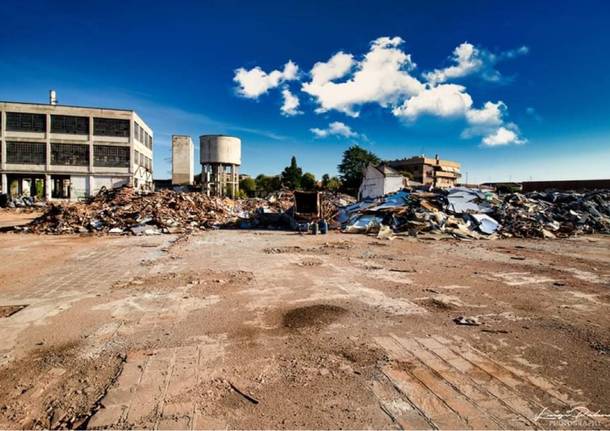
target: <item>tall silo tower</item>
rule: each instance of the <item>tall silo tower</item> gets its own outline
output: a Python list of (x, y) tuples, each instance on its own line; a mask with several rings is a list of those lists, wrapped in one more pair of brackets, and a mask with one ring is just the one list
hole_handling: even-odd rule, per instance
[(239, 167), (241, 163), (241, 141), (239, 138), (225, 135), (202, 135), (200, 138), (200, 158), (202, 166), (202, 191), (209, 196), (228, 196), (235, 197), (239, 189)]

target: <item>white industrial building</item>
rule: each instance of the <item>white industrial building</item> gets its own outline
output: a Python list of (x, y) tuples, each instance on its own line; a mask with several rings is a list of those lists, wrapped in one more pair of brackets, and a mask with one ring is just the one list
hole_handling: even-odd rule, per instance
[(128, 184), (139, 190), (153, 190), (153, 131), (133, 110), (114, 109), (58, 105), (52, 90), (49, 104), (10, 102), (0, 102), (0, 159), (1, 193), (8, 193), (11, 197), (36, 195), (40, 198), (76, 200), (93, 195), (103, 187), (110, 188)]
[(374, 198), (398, 191), (405, 187), (405, 177), (395, 170), (384, 164), (377, 166), (370, 164), (364, 169), (363, 178), (358, 194), (360, 199), (369, 198)]

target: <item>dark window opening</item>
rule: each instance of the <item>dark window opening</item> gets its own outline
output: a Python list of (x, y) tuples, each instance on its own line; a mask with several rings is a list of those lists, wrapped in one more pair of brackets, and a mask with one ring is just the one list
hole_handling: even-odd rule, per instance
[(89, 166), (89, 146), (80, 144), (51, 144), (51, 165), (78, 166)]
[(7, 142), (7, 163), (18, 164), (35, 164), (44, 165), (46, 162), (46, 143), (8, 142)]
[(129, 167), (130, 157), (130, 148), (123, 146), (99, 145), (94, 145), (94, 166), (101, 167)]
[(76, 134), (89, 135), (89, 118), (87, 117), (70, 116), (58, 115), (51, 115), (51, 132), (54, 133)]
[(129, 120), (116, 119), (98, 118), (94, 118), (94, 134), (100, 136), (127, 137), (129, 137), (130, 133), (130, 124)]
[(46, 115), (44, 114), (20, 113), (6, 112), (7, 131), (43, 132), (46, 132)]

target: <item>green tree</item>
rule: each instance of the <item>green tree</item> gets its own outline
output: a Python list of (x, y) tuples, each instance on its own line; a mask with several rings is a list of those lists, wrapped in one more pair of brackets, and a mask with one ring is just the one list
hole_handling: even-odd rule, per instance
[(296, 156), (292, 156), (290, 165), (285, 168), (281, 175), (281, 182), (283, 186), (291, 190), (295, 190), (300, 188), (301, 184), (302, 174), (302, 170), (297, 164)]
[(257, 185), (255, 180), (254, 179), (250, 177), (246, 177), (246, 178), (241, 179), (239, 183), (240, 191), (242, 191), (249, 197), (254, 197), (256, 194)]
[(301, 186), (303, 190), (308, 191), (313, 191), (316, 187), (317, 184), (316, 179), (314, 174), (308, 172), (304, 174), (303, 175), (301, 179)]
[(343, 190), (347, 193), (354, 196), (357, 194), (360, 185), (362, 181), (363, 171), (369, 163), (375, 164), (379, 164), (380, 160), (375, 154), (357, 145), (353, 145), (344, 152), (342, 161), (338, 166), (338, 170), (341, 175), (341, 181), (343, 186)]
[(336, 192), (340, 190), (342, 185), (340, 179), (335, 176), (331, 177), (330, 176), (329, 174), (325, 174), (322, 176), (321, 185), (321, 189), (329, 191)]
[(256, 185), (256, 196), (264, 197), (273, 192), (277, 191), (281, 189), (281, 182), (279, 176), (268, 176), (261, 174), (256, 177), (255, 181)]

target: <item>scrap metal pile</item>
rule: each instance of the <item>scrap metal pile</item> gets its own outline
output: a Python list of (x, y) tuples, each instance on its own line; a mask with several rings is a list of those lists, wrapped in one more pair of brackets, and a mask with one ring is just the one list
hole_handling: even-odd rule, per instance
[[(213, 228), (251, 228), (288, 229), (293, 228), (292, 209), (294, 203), (292, 191), (273, 194), (266, 199), (254, 198), (235, 200), (227, 198), (209, 197), (202, 193), (192, 193), (163, 190), (155, 193), (141, 194), (128, 187), (109, 190), (103, 189), (93, 198), (86, 202), (54, 204), (49, 204), (44, 214), (25, 226), (14, 228), (20, 231), (53, 234), (100, 233), (139, 235), (152, 235), (166, 233), (186, 233)], [(330, 218), (336, 215), (338, 207), (350, 202), (338, 195), (329, 195), (323, 201), (322, 212)]]
[(422, 233), (438, 234), (463, 239), (510, 237), (533, 238), (551, 238), (594, 233), (610, 233), (610, 191), (604, 190), (582, 194), (558, 192), (498, 195), (492, 192), (460, 187), (444, 191), (403, 191), (375, 199), (364, 200), (343, 208), (339, 216), (343, 231), (349, 233), (376, 233), (380, 236), (390, 236), (396, 234), (415, 236)]

